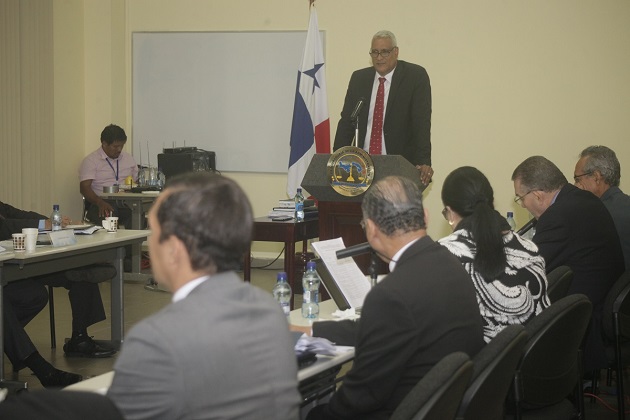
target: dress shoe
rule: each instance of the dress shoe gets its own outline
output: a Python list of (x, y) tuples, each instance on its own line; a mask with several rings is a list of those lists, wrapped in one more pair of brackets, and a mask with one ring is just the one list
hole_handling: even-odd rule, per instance
[(47, 374), (48, 375), (42, 377), (38, 377), (40, 381), (45, 388), (61, 388), (81, 381), (84, 378), (80, 375), (63, 371), (58, 369), (54, 369)]
[(63, 347), (66, 357), (76, 357), (99, 358), (104, 358), (113, 356), (117, 351), (113, 349), (103, 347), (98, 344), (89, 336), (72, 337)]

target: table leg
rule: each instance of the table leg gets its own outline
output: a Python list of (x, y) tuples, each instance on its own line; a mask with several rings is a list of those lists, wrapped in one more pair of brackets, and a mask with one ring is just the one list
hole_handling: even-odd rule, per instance
[(124, 325), (123, 300), (124, 299), (123, 276), (123, 260), (125, 253), (124, 247), (118, 247), (116, 254), (116, 258), (113, 262), (118, 274), (111, 281), (111, 338), (113, 346), (118, 349), (123, 341)]
[(244, 281), (249, 282), (251, 282), (251, 247), (252, 246), (248, 247), (243, 257), (243, 271)]
[(295, 284), (295, 243), (291, 241), (285, 243), (285, 255), (284, 268), (287, 274), (287, 279), (292, 291), (292, 293), (290, 305), (291, 309), (294, 309), (294, 297), (297, 290), (298, 285)]

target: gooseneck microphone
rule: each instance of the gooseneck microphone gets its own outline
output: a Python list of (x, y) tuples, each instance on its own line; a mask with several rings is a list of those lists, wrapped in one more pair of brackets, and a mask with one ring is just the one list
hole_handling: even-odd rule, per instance
[(522, 235), (528, 231), (532, 228), (535, 227), (537, 223), (537, 219), (535, 218), (533, 218), (528, 222), (516, 232), (518, 235)]
[(355, 245), (336, 251), (336, 255), (337, 259), (341, 259), (358, 255), (364, 254), (372, 251), (372, 248), (368, 242)]
[(360, 97), (357, 102), (353, 111), (350, 117), (351, 120), (356, 120), (361, 109), (365, 101), (364, 97)]

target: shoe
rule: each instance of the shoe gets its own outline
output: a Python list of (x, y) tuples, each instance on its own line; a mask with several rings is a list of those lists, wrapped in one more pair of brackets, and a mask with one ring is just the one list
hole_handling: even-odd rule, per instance
[(60, 388), (82, 381), (83, 377), (80, 375), (68, 372), (63, 371), (58, 369), (54, 369), (49, 373), (45, 377), (39, 378), (42, 385), (46, 388)]
[(66, 357), (76, 357), (99, 358), (104, 358), (111, 357), (118, 352), (114, 349), (103, 347), (95, 342), (91, 337), (87, 336), (72, 337), (63, 347), (64, 352)]

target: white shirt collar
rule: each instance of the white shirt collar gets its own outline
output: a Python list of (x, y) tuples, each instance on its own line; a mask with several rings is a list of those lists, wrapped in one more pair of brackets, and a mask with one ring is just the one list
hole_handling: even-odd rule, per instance
[(192, 290), (193, 290), (199, 285), (210, 278), (210, 276), (204, 276), (190, 281), (180, 288), (173, 294), (172, 301), (174, 303), (179, 301), (185, 299)]

